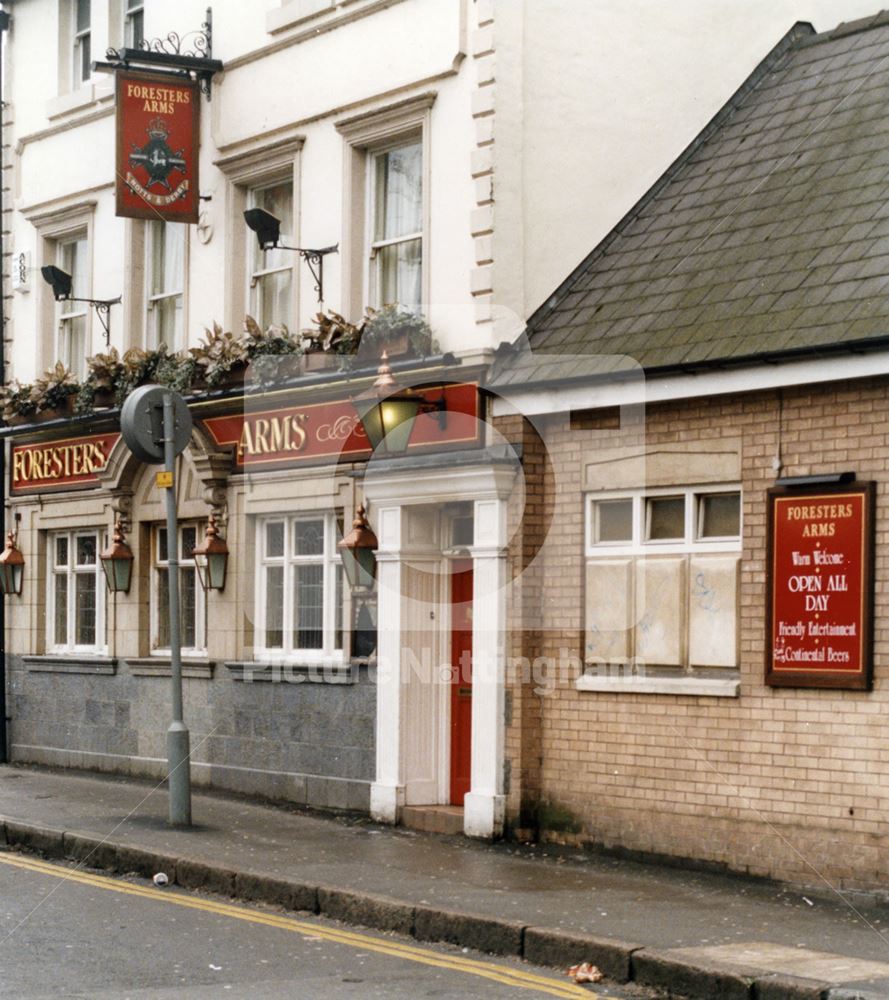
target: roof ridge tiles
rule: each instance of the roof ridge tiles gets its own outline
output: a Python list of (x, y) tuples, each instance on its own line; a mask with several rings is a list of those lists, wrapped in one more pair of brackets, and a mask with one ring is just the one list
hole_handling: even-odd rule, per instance
[(846, 22), (842, 22), (834, 28), (823, 32), (815, 33), (800, 41), (800, 47), (806, 47), (823, 43), (889, 25), (889, 11), (881, 10), (876, 14)]

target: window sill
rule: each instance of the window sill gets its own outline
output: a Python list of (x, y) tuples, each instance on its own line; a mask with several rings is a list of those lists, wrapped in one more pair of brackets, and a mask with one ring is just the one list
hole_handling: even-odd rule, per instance
[(48, 101), (46, 105), (46, 116), (51, 121), (84, 109), (101, 101), (107, 101), (113, 99), (113, 90), (108, 84), (89, 82), (75, 91), (61, 95)]
[(266, 12), (266, 30), (268, 34), (275, 35), (293, 28), (317, 27), (321, 23), (328, 28), (351, 22), (363, 8), (380, 6), (379, 0), (291, 0), (278, 7)]
[(117, 670), (117, 659), (100, 655), (71, 653), (72, 654), (24, 655), (22, 659), (29, 672), (92, 674), (115, 675)]
[[(171, 660), (166, 656), (141, 658), (129, 658), (125, 661), (132, 676), (171, 677)], [(216, 661), (201, 659), (182, 658), (182, 676), (187, 678), (212, 679)]]
[(351, 663), (318, 662), (314, 663), (297, 663), (255, 661), (227, 661), (223, 664), (231, 672), (233, 680), (249, 683), (256, 682), (289, 683), (295, 684), (306, 683), (339, 684), (351, 685), (356, 683), (355, 670)]
[(671, 677), (604, 677), (591, 674), (582, 674), (575, 682), (576, 690), (584, 692), (650, 694), (664, 694), (728, 698), (738, 698), (740, 693), (740, 682), (737, 678)]

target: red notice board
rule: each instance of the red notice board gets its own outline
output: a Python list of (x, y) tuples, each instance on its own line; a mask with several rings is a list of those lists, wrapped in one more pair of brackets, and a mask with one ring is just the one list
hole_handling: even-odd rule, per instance
[(874, 483), (812, 488), (773, 488), (768, 495), (768, 555), (766, 683), (773, 686), (870, 689), (872, 682)]

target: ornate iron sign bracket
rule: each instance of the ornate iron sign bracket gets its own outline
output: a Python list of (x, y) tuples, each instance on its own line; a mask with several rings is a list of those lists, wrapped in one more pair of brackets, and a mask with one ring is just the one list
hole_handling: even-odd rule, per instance
[(109, 48), (106, 52), (106, 62), (95, 62), (91, 65), (94, 71), (112, 72), (123, 69), (148, 69), (183, 76), (198, 80), (203, 94), (210, 100), (212, 76), (224, 69), (222, 61), (212, 58), (212, 8), (206, 8), (206, 18), (200, 29), (181, 36), (175, 32), (169, 32), (166, 36), (143, 40), (138, 48)]

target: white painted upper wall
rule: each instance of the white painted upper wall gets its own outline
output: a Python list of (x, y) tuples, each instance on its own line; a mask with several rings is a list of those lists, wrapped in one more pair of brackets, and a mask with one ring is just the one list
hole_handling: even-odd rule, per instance
[[(212, 103), (202, 100), (201, 189), (213, 199), (204, 204), (204, 240), (190, 227), (185, 327), (192, 344), (214, 319), (238, 329), (244, 314), (233, 306), (246, 293), (243, 260), (250, 238), (232, 206), (232, 181), (215, 163), (281, 136), (305, 140), (298, 158), (299, 238), (305, 246), (341, 243), (341, 254), (325, 259), (326, 306), (346, 310), (356, 295), (344, 285), (350, 230), (346, 170), (349, 152), (337, 122), (423, 94), (436, 94), (429, 116), (428, 314), (442, 347), (462, 353), (489, 347), (519, 332), (524, 321), (659, 176), (796, 20), (811, 20), (820, 31), (875, 11), (871, 2), (852, 0), (481, 0), (294, 0), (215, 0), (213, 55), (225, 61), (226, 71), (214, 84)], [(111, 297), (123, 291), (125, 303), (112, 311), (113, 342), (120, 347), (142, 340), (142, 318), (127, 305), (141, 279), (141, 261), (131, 260), (132, 223), (113, 215), (114, 119), (109, 76), (99, 75), (73, 95), (59, 66), (60, 8), (70, 0), (17, 0), (6, 63), (16, 165), (11, 249), (32, 252), (31, 290), (12, 296), (13, 375), (27, 380), (43, 362), (33, 347), (52, 312), (38, 270), (46, 250), (33, 220), (67, 205), (91, 203), (92, 296)], [(477, 20), (493, 10), (494, 174), (493, 236), (473, 240), (471, 219), (484, 186), (472, 178), (471, 163), (486, 130), (472, 115), (492, 59), (474, 60)], [(146, 0), (146, 36), (197, 29), (204, 18), (205, 0)], [(94, 0), (94, 59), (120, 40), (119, 0)], [(492, 303), (507, 318), (499, 325), (487, 323), (478, 290), (489, 244), (494, 256)], [(305, 326), (316, 309), (309, 270), (299, 264), (299, 322)], [(91, 352), (101, 349), (100, 329), (92, 316)], [(353, 268), (352, 282), (366, 280)]]

